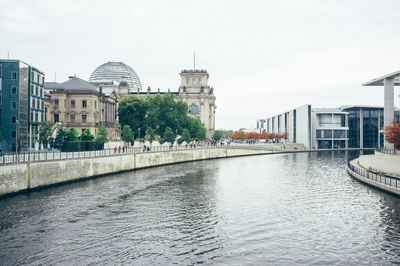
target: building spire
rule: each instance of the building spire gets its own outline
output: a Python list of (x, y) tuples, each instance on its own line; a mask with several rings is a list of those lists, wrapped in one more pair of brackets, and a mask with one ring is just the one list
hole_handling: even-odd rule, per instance
[(194, 62), (194, 70), (196, 70), (196, 66), (195, 55), (195, 50), (194, 52), (193, 60)]

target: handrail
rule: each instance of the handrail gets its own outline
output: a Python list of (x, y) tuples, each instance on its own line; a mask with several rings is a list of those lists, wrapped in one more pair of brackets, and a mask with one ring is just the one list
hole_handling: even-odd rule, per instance
[(369, 179), (378, 183), (386, 185), (397, 188), (400, 188), (400, 177), (393, 176), (386, 174), (381, 173), (355, 166), (355, 165), (351, 164), (351, 162), (348, 162), (347, 165), (350, 170), (355, 173), (365, 178)]
[(387, 154), (394, 155), (400, 155), (400, 150), (394, 149), (381, 148), (377, 148), (376, 151)]

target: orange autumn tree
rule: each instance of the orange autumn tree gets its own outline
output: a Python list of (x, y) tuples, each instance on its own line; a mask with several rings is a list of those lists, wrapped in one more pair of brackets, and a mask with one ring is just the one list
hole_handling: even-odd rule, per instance
[(386, 126), (384, 129), (385, 140), (390, 143), (392, 143), (396, 149), (400, 150), (400, 124), (395, 120), (393, 120), (392, 123), (394, 125), (390, 126)]
[(232, 138), (236, 140), (241, 139), (247, 139), (247, 134), (243, 131), (236, 131), (232, 133)]
[(255, 132), (250, 132), (248, 133), (247, 134), (247, 138), (250, 139), (259, 139), (259, 134)]

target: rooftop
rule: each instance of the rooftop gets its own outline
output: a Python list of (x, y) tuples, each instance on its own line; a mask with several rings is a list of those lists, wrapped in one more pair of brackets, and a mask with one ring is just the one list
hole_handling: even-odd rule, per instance
[(387, 79), (394, 79), (394, 84), (395, 86), (399, 86), (400, 84), (400, 70), (383, 76), (378, 78), (373, 79), (370, 81), (363, 84), (361, 85), (364, 86), (383, 86), (384, 84), (384, 80)]

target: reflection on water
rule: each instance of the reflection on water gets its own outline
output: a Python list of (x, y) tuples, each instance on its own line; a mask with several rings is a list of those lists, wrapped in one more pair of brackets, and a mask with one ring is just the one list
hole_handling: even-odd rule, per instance
[(0, 264), (8, 265), (23, 264), (190, 264), (198, 263), (217, 264), (385, 264), (400, 263), (400, 199), (363, 185), (346, 174), (345, 163), (353, 155), (342, 152), (313, 153), (257, 156), (198, 162), (155, 168), (106, 177), (33, 192), (0, 200)]

